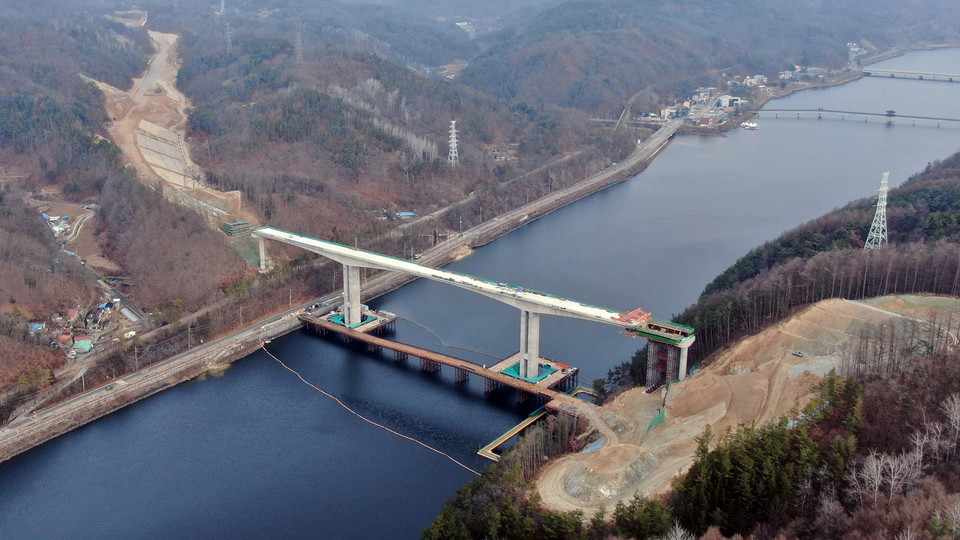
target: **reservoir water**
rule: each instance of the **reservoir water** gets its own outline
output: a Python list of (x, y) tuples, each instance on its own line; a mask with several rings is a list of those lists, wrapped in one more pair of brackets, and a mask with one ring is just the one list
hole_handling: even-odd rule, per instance
[[(223, 375), (183, 384), (43, 445), (0, 466), (0, 538), (137, 538), (176, 537), (417, 538), (452, 494), (474, 475), (435, 453), (366, 424), (305, 384), (261, 352), (239, 361)], [(665, 319), (691, 304), (713, 277), (755, 246), (851, 200), (875, 196), (882, 173), (888, 170), (894, 187), (930, 163), (960, 150), (960, 127), (896, 123), (760, 117), (758, 131), (737, 130), (720, 137), (678, 137), (648, 169), (631, 180), (554, 213), (483, 248), (450, 268), (621, 310), (642, 307)], [(366, 416), (438, 448), (475, 469), (487, 464), (474, 452), (520, 420), (527, 411), (485, 399), (480, 380), (458, 387), (448, 372), (435, 379), (421, 375), (415, 360), (403, 365), (298, 332), (268, 344), (271, 351), (314, 383)], [(518, 350), (519, 313), (492, 300), (432, 282), (417, 281), (373, 303), (402, 316), (394, 338), (487, 364)], [(770, 104), (779, 108), (825, 108), (960, 118), (960, 83), (867, 78), (844, 86), (798, 93)], [(629, 357), (641, 343), (619, 335), (613, 327), (544, 317), (541, 354), (579, 367), (586, 385)], [(960, 49), (915, 52), (883, 63), (881, 67), (956, 73), (960, 68)], [(435, 336), (410, 320), (431, 329), (447, 343), (484, 353), (445, 349)]]

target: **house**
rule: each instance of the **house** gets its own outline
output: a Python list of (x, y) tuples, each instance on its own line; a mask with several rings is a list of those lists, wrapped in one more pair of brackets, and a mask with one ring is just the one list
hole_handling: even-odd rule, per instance
[[(93, 346), (93, 342), (92, 339), (85, 339), (81, 340), (79, 339), (75, 339), (75, 342), (72, 348), (74, 350), (85, 353), (90, 352)], [(88, 338), (91, 336), (84, 336)]]

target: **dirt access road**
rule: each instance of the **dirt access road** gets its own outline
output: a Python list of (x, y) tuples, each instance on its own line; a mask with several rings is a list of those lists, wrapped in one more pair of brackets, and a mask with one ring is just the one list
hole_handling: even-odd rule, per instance
[[(691, 467), (698, 438), (709, 424), (716, 435), (740, 424), (761, 425), (785, 415), (794, 416), (811, 399), (813, 386), (839, 364), (843, 348), (866, 326), (904, 318), (926, 323), (933, 312), (950, 313), (955, 319), (960, 313), (960, 299), (922, 296), (893, 296), (858, 302), (836, 299), (826, 300), (808, 307), (794, 316), (761, 333), (743, 340), (720, 352), (712, 364), (670, 388), (665, 398), (660, 390), (648, 396), (641, 387), (624, 393), (602, 407), (598, 415), (606, 425), (603, 447), (591, 452), (566, 455), (544, 467), (535, 484), (547, 508), (566, 511), (581, 509), (590, 517), (602, 504), (609, 512), (618, 500), (628, 501), (637, 492), (648, 495), (666, 491), (673, 477)], [(666, 422), (648, 430), (651, 421), (661, 407), (666, 407)]]
[(125, 161), (136, 168), (141, 178), (152, 183), (162, 180), (167, 196), (181, 202), (190, 203), (204, 214), (225, 216), (241, 214), (241, 197), (239, 191), (221, 192), (203, 186), (200, 170), (193, 162), (183, 135), (190, 102), (174, 85), (180, 64), (176, 54), (177, 35), (147, 30), (155, 49), (143, 77), (134, 81), (132, 89), (126, 92), (102, 82), (94, 81), (106, 97), (106, 109), (112, 121), (110, 132), (112, 139), (123, 151)]

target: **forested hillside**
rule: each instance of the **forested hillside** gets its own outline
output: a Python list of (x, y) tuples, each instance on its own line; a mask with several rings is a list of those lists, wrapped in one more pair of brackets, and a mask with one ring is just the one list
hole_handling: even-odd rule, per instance
[[(104, 95), (89, 81), (94, 78), (126, 89), (142, 73), (151, 49), (142, 29), (132, 29), (103, 17), (104, 13), (87, 12), (83, 2), (58, 4), (40, 13), (28, 6), (4, 7), (0, 23), (0, 200), (0, 268), (1, 305), (21, 324), (97, 300), (92, 274), (81, 268), (77, 259), (62, 251), (37, 207), (28, 207), (28, 198), (38, 205), (43, 192), (74, 202), (103, 203), (98, 228), (105, 245), (129, 273), (139, 278), (130, 296), (147, 310), (164, 308), (176, 299), (194, 308), (216, 297), (220, 284), (239, 274), (241, 261), (200, 218), (155, 196), (145, 198), (145, 189), (124, 166), (119, 149), (107, 139)], [(32, 341), (12, 323), (6, 336), (26, 344)], [(193, 269), (177, 260), (192, 252), (197, 260)], [(167, 253), (171, 260), (160, 265), (148, 255)], [(225, 248), (230, 255), (199, 261), (201, 254), (219, 254)], [(188, 233), (180, 236), (165, 233), (180, 226)], [(176, 270), (189, 269), (189, 279)], [(34, 358), (45, 356), (33, 349)], [(195, 289), (206, 287), (201, 295)]]
[(519, 31), (499, 33), (465, 71), (461, 81), (498, 97), (522, 99), (532, 103), (551, 103), (599, 112), (618, 113), (624, 101), (638, 91), (650, 89), (641, 106), (655, 106), (659, 100), (681, 97), (696, 85), (716, 82), (718, 72), (773, 75), (796, 64), (840, 69), (847, 60), (846, 43), (867, 39), (881, 49), (921, 42), (950, 42), (958, 40), (957, 27), (941, 22), (958, 20), (960, 6), (947, 0), (907, 4), (890, 0), (872, 3), (870, 10), (862, 10), (863, 3), (852, 0), (833, 2), (722, 1), (704, 2), (690, 0), (645, 2), (621, 0), (579, 0), (557, 4), (538, 13), (533, 20), (517, 24)]
[[(507, 102), (423, 73), (421, 67), (471, 57), (478, 49), (465, 32), (443, 17), (428, 17), (415, 6), (325, 4), (320, 10), (314, 3), (278, 4), (271, 10), (240, 1), (221, 16), (192, 5), (175, 11), (158, 7), (151, 10), (151, 25), (180, 35), (179, 52), (183, 62), (176, 82), (191, 100), (187, 139), (212, 188), (242, 191), (251, 211), (263, 222), (304, 233), (349, 242), (359, 237), (368, 242), (397, 224), (391, 220), (397, 211), (411, 211), (422, 214), (453, 204), (477, 191), (476, 200), (438, 226), (464, 228), (479, 222), (486, 208), (487, 218), (577, 179), (557, 173), (554, 179), (539, 177), (513, 183), (514, 178), (566, 153), (574, 153), (571, 168), (588, 172), (624, 155), (625, 144), (636, 136), (603, 139), (580, 111)], [(457, 121), (460, 167), (452, 170), (446, 163), (450, 122)]]
[[(39, 317), (89, 299), (88, 281), (68, 257), (62, 255), (40, 213), (26, 206), (25, 199), (54, 184), (66, 195), (77, 199), (97, 196), (104, 182), (117, 169), (116, 149), (97, 137), (105, 117), (100, 92), (81, 78), (78, 72), (126, 86), (147, 58), (143, 35), (99, 16), (76, 13), (76, 6), (58, 4), (41, 15), (21, 7), (3, 6), (0, 18), (0, 169), (0, 247), (0, 291), (4, 291), (0, 304), (26, 318)], [(24, 338), (14, 329), (6, 334), (13, 339)]]
[[(590, 142), (583, 117), (572, 111), (517, 108), (466, 88), (426, 80), (409, 70), (366, 53), (340, 50), (318, 50), (298, 69), (291, 44), (285, 40), (249, 36), (238, 39), (236, 55), (221, 57), (218, 42), (189, 37), (183, 40), (185, 64), (177, 81), (196, 102), (189, 121), (191, 139), (199, 151), (195, 156), (209, 173), (209, 181), (218, 189), (241, 189), (267, 223), (333, 239), (371, 224), (387, 210), (424, 212), (459, 201), (500, 169), (502, 175), (511, 167), (524, 167)], [(458, 121), (460, 168), (452, 171), (446, 164), (450, 120)], [(497, 148), (504, 155), (514, 143), (519, 160), (511, 163), (491, 159)], [(471, 223), (480, 216), (465, 216)]]

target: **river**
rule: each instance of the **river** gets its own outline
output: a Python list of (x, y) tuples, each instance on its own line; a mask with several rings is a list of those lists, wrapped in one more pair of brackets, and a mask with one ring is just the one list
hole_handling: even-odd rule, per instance
[[(308, 386), (261, 352), (239, 361), (223, 375), (182, 384), (43, 445), (0, 466), (0, 538), (296, 537), (301, 538), (416, 538), (458, 488), (474, 476), (442, 456), (369, 425)], [(852, 121), (760, 117), (758, 131), (737, 130), (720, 137), (680, 137), (639, 176), (554, 213), (483, 248), (450, 268), (621, 310), (642, 307), (665, 319), (694, 302), (705, 285), (749, 249), (850, 200), (875, 196), (882, 172), (889, 170), (891, 187), (960, 148), (960, 128)], [(335, 395), (363, 415), (438, 448), (475, 469), (486, 465), (474, 452), (520, 420), (527, 411), (484, 398), (481, 380), (458, 387), (446, 371), (438, 379), (421, 375), (415, 359), (405, 365), (337, 345), (301, 331), (272, 342), (269, 349), (319, 387)], [(519, 349), (518, 312), (492, 300), (421, 279), (373, 303), (402, 316), (394, 338), (488, 364)], [(770, 104), (779, 108), (830, 108), (960, 118), (960, 83), (867, 78), (844, 86), (798, 93)], [(627, 358), (642, 344), (598, 324), (544, 317), (541, 354), (581, 367), (581, 382), (588, 383)], [(960, 49), (914, 52), (878, 65), (886, 68), (958, 72)], [(448, 343), (480, 352), (444, 349), (435, 336), (410, 320), (427, 327)]]

